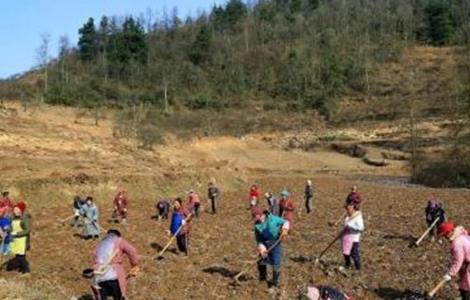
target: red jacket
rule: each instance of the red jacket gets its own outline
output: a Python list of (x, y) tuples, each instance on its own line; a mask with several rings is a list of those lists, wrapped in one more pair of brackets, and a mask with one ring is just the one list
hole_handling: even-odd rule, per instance
[(0, 215), (4, 215), (6, 213), (10, 213), (13, 209), (13, 204), (10, 198), (8, 197), (0, 197)]
[(113, 204), (115, 209), (121, 212), (125, 210), (127, 210), (128, 204), (128, 200), (126, 195), (122, 193), (118, 193), (114, 199)]
[(280, 204), (280, 210), (282, 213), (281, 217), (287, 220), (291, 223), (292, 223), (294, 215), (294, 211), (295, 209), (293, 201), (291, 198), (286, 198), (288, 199), (281, 199)]
[(257, 188), (255, 189), (250, 189), (249, 196), (249, 200), (251, 200), (254, 196), (257, 199), (259, 199), (261, 195), (261, 191)]

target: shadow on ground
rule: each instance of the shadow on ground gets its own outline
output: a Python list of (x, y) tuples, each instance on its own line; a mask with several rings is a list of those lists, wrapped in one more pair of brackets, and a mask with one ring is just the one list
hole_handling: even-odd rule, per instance
[(379, 288), (374, 291), (379, 298), (380, 296), (380, 299), (389, 300), (426, 300), (427, 298), (422, 291), (415, 291), (407, 290), (403, 291), (392, 288), (386, 288), (388, 287), (384, 288)]

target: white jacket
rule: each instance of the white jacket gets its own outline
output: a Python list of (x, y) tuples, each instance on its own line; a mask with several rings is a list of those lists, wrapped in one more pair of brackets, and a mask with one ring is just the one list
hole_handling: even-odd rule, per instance
[(361, 234), (364, 230), (364, 223), (362, 215), (363, 214), (359, 211), (357, 212), (351, 216), (347, 216), (344, 221), (344, 227), (347, 233), (351, 234), (352, 236), (353, 242), (359, 242)]

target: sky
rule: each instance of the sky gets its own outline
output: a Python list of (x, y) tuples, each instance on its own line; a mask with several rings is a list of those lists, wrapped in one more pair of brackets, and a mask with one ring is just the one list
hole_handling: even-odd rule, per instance
[(60, 36), (67, 36), (75, 47), (78, 40), (78, 30), (90, 16), (95, 19), (95, 24), (99, 23), (100, 18), (104, 15), (111, 16), (138, 15), (150, 9), (154, 15), (161, 16), (164, 8), (170, 13), (174, 7), (178, 8), (178, 13), (182, 19), (189, 15), (196, 15), (203, 10), (208, 10), (215, 4), (223, 4), (227, 0), (88, 0), (0, 0), (0, 79), (4, 79), (18, 73), (26, 71), (37, 65), (36, 49), (41, 45), (41, 34), (49, 34), (51, 39), (51, 56), (56, 56)]

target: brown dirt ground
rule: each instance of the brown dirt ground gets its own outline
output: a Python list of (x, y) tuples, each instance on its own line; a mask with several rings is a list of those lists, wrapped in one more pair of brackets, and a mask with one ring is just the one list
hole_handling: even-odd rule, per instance
[[(297, 208), (292, 234), (285, 245), (281, 299), (293, 299), (298, 287), (313, 279), (316, 283), (333, 285), (351, 293), (357, 299), (407, 299), (408, 290), (427, 290), (440, 280), (449, 262), (447, 244), (424, 242), (420, 248), (408, 248), (409, 242), (425, 231), (423, 213), (426, 201), (433, 195), (445, 202), (449, 216), (458, 223), (467, 225), (468, 190), (437, 189), (384, 184), (361, 180), (366, 175), (370, 177), (406, 175), (408, 166), (401, 161), (384, 168), (367, 167), (358, 159), (327, 151), (307, 153), (294, 151), (286, 152), (263, 143), (256, 137), (243, 139), (223, 138), (171, 144), (153, 151), (136, 151), (130, 142), (113, 140), (108, 121), (97, 128), (86, 120), (78, 124), (72, 123), (73, 109), (51, 108), (31, 116), (20, 111), (17, 116), (4, 118), (0, 126), (0, 184), (11, 190), (13, 197), (26, 197), (33, 219), (32, 250), (29, 256), (33, 274), (25, 279), (2, 271), (1, 276), (15, 287), (25, 288), (25, 292), (0, 292), (3, 299), (69, 299), (73, 296), (80, 297), (89, 293), (88, 283), (80, 276), (81, 270), (89, 266), (96, 242), (80, 240), (69, 226), (62, 226), (58, 220), (71, 215), (71, 198), (77, 193), (94, 195), (102, 211), (101, 225), (106, 229), (112, 226), (105, 221), (111, 214), (111, 200), (117, 186), (122, 185), (128, 189), (131, 200), (129, 225), (116, 225), (142, 254), (142, 274), (130, 282), (130, 299), (271, 299), (266, 287), (256, 281), (256, 271), (252, 270), (240, 286), (233, 286), (231, 276), (242, 269), (255, 258), (253, 233), (246, 201), (248, 186), (255, 181), (263, 191), (279, 192), (284, 186), (292, 189)], [(222, 190), (221, 209), (218, 215), (205, 214), (193, 224), (190, 258), (182, 258), (169, 251), (162, 261), (152, 258), (167, 241), (168, 222), (158, 222), (151, 219), (155, 199), (179, 195), (193, 187), (204, 196), (206, 181), (215, 176)], [(367, 229), (363, 236), (362, 248), (364, 269), (361, 274), (347, 278), (333, 270), (343, 262), (338, 244), (324, 256), (328, 273), (307, 260), (318, 254), (337, 233), (326, 223), (342, 214), (342, 202), (352, 184), (357, 184), (366, 198), (363, 208)], [(301, 192), (306, 178), (312, 178), (317, 189), (314, 214), (306, 215), (302, 207)], [(457, 296), (454, 283), (441, 290), (440, 299), (453, 299)], [(90, 177), (80, 184), (75, 176), (83, 172)]]

